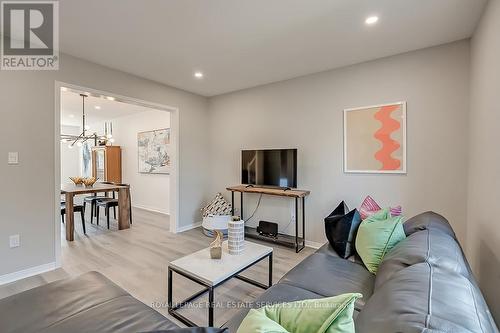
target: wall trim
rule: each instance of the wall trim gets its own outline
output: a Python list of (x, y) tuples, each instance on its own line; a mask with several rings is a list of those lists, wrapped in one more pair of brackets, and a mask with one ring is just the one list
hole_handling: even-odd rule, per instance
[(36, 266), (19, 271), (2, 275), (0, 278), (0, 285), (1, 285), (17, 281), (18, 280), (26, 278), (43, 273), (54, 270), (58, 267), (56, 262), (53, 262), (37, 266)]
[(314, 249), (318, 249), (326, 243), (322, 243), (311, 241), (306, 240), (305, 242), (306, 247), (309, 247)]
[(170, 216), (170, 214), (166, 212), (156, 209), (155, 209), (140, 205), (132, 205), (133, 208), (135, 208), (151, 212), (164, 215)]
[(189, 225), (183, 226), (178, 227), (176, 233), (178, 233), (190, 230), (201, 226), (202, 224), (202, 222), (198, 222)]

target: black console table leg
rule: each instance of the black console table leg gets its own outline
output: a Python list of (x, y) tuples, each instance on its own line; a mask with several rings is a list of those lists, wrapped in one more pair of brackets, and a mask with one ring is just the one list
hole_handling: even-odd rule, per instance
[(298, 210), (298, 199), (296, 196), (295, 201), (295, 243), (296, 253), (300, 252), (299, 251), (298, 231), (298, 215), (299, 217)]
[(305, 197), (302, 197), (302, 231), (303, 245), (302, 243), (303, 249), (305, 246), (305, 240), (306, 236), (305, 231)]
[(234, 191), (231, 191), (231, 208), (232, 216), (236, 215), (235, 214), (234, 201)]
[(243, 220), (244, 220), (243, 211), (243, 192), (240, 192), (240, 219)]
[(168, 292), (168, 298), (167, 305), (169, 314), (172, 308), (173, 308), (173, 304), (172, 302), (173, 298), (172, 291), (172, 283), (173, 285), (172, 276), (172, 271), (169, 266), (168, 271)]

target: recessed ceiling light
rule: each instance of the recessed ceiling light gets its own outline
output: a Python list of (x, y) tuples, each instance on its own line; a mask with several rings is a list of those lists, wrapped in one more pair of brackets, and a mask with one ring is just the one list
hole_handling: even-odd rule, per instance
[(204, 77), (202, 76), (204, 76), (202, 72), (198, 71), (194, 73), (194, 77), (200, 79)]
[(366, 25), (367, 24), (368, 25), (372, 25), (378, 22), (379, 18), (378, 16), (371, 16), (369, 17), (365, 20)]
[(74, 118), (74, 116), (75, 115), (71, 114), (70, 113), (69, 118)]
[(68, 88), (64, 87), (61, 87), (61, 91), (65, 92), (68, 91)]
[(114, 101), (116, 99), (114, 97), (108, 96), (105, 98), (111, 101)]
[(99, 106), (95, 106), (95, 109), (100, 110), (102, 108)]

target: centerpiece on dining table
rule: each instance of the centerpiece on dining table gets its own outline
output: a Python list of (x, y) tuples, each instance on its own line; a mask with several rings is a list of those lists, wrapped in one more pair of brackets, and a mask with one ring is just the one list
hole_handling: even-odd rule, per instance
[(91, 187), (96, 183), (97, 179), (98, 178), (92, 177), (87, 177), (89, 178), (75, 176), (77, 177), (69, 177), (73, 182), (74, 184), (78, 186), (83, 184), (86, 187)]

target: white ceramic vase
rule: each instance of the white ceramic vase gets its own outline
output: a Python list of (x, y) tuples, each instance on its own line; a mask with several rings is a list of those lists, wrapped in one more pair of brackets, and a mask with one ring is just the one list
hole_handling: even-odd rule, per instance
[(244, 223), (243, 219), (238, 221), (232, 221), (228, 222), (228, 246), (229, 254), (234, 255), (238, 255), (242, 253), (244, 249)]

